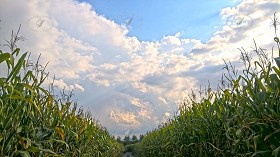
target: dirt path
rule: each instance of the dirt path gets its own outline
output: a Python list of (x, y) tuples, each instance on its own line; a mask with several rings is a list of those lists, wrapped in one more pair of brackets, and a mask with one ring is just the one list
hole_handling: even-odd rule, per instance
[(130, 152), (126, 152), (123, 156), (124, 157), (134, 157)]

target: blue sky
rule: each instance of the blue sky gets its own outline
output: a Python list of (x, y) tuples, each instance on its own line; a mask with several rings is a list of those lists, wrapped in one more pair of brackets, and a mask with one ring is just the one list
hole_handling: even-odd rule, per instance
[[(173, 0), (136, 1), (126, 0), (117, 1), (113, 0), (86, 0), (86, 2), (90, 3), (98, 14), (102, 15), (109, 19), (113, 20), (119, 24), (124, 24), (126, 20), (131, 19), (132, 20), (129, 26), (130, 31), (129, 31), (128, 35), (133, 36), (137, 36), (138, 39), (143, 41), (155, 41), (161, 39), (163, 36), (172, 35), (182, 31), (181, 37), (188, 38), (198, 39), (205, 42), (212, 36), (214, 32), (218, 30), (223, 24), (220, 14), (221, 10), (226, 7), (231, 7), (237, 4), (237, 2), (228, 0), (190, 0), (192, 1), (180, 0), (175, 1)], [(85, 2), (84, 0), (80, 0), (81, 2)]]
[[(40, 59), (42, 66), (49, 62), (47, 70), (50, 74), (45, 86), (52, 82), (52, 78), (55, 74), (54, 84), (57, 91), (64, 89), (68, 91), (74, 90), (75, 99), (82, 108), (89, 112), (115, 136), (123, 136), (132, 130), (131, 134), (139, 135), (153, 129), (174, 115), (183, 101), (187, 99), (192, 90), (197, 93), (200, 87), (205, 87), (211, 81), (211, 88), (215, 90), (223, 72), (224, 60), (233, 62), (238, 69), (242, 66), (239, 61), (240, 55), (238, 48), (242, 47), (250, 52), (254, 45), (253, 38), (259, 46), (270, 50), (273, 45), (274, 32), (270, 25), (274, 12), (279, 12), (280, 4), (279, 0), (264, 1), (260, 0), (244, 0), (240, 1), (232, 0), (185, 1), (181, 0), (174, 1), (131, 1), (101, 0), (97, 1), (53, 0), (44, 1), (38, 0), (23, 1), (11, 0), (1, 0), (0, 11), (0, 47), (4, 50), (5, 39), (9, 39), (11, 30), (16, 30), (21, 23), (21, 33), (27, 40), (18, 44), (23, 52), (27, 51), (31, 52), (31, 59), (36, 60), (41, 53)], [(134, 17), (128, 27), (125, 26), (125, 20)], [(0, 70), (0, 76), (3, 75), (4, 70)]]

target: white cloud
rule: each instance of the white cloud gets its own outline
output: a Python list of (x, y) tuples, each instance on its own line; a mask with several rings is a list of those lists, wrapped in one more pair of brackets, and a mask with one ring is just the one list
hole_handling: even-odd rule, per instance
[(167, 100), (163, 97), (159, 96), (161, 97), (158, 97), (159, 101), (163, 104), (167, 104)]
[(79, 90), (83, 92), (85, 91), (84, 87), (83, 87), (80, 85), (76, 83), (74, 84), (74, 88)]
[(132, 102), (130, 103), (136, 106), (141, 108), (145, 108), (145, 106), (144, 106), (139, 98), (132, 97), (130, 101)]
[(57, 89), (62, 90), (64, 89), (68, 91), (74, 90), (78, 90), (83, 92), (85, 91), (84, 87), (76, 83), (72, 84), (68, 84), (62, 79), (56, 79), (54, 80), (53, 81), (53, 86), (59, 88)]
[(141, 109), (138, 114), (142, 117), (144, 118), (151, 119), (151, 117), (148, 110), (144, 109)]
[(116, 113), (113, 111), (111, 111), (110, 118), (111, 118), (116, 122), (120, 124), (127, 125), (131, 126), (129, 125), (131, 125), (135, 127), (139, 126), (140, 124), (141, 123), (137, 120), (136, 115), (133, 114), (135, 113), (127, 112)]

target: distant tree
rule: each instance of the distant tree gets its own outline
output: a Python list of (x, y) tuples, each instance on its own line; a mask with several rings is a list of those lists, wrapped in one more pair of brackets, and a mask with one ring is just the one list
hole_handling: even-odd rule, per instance
[(135, 135), (132, 136), (132, 141), (134, 142), (138, 142), (137, 136)]
[(143, 138), (145, 136), (141, 134), (139, 137), (139, 141), (141, 141)]
[(121, 142), (121, 137), (119, 135), (116, 140), (119, 142)]
[(130, 136), (128, 135), (126, 135), (123, 140), (123, 142), (124, 146), (130, 144), (131, 143), (130, 138)]
[(129, 137), (128, 135), (124, 137), (124, 142), (129, 142), (130, 140), (130, 135)]

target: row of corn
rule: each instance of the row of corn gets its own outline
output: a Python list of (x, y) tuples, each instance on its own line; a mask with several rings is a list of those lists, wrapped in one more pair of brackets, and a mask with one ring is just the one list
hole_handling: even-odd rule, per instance
[(43, 68), (36, 63), (32, 67), (28, 60), (28, 53), (20, 54), (20, 49), (15, 47), (15, 43), (19, 38), (14, 34), (8, 44), (12, 52), (6, 52), (0, 51), (0, 67), (2, 75), (0, 79), (0, 156), (22, 156), (26, 157), (33, 156), (102, 156), (115, 156), (121, 151), (122, 147), (116, 140), (87, 113), (77, 107), (77, 104), (68, 99), (58, 98), (53, 95), (42, 87), (47, 76)]
[[(141, 142), (134, 147), (135, 152), (138, 156), (149, 157), (155, 157), (174, 156), (181, 157), (185, 156), (196, 157), (204, 157), (221, 156), (225, 157), (234, 156), (261, 156), (265, 157), (272, 156), (276, 157), (280, 155), (280, 61), (280, 57), (275, 58), (271, 62), (268, 58), (264, 50), (256, 47), (255, 52), (258, 60), (253, 62), (249, 58), (250, 55), (244, 50), (242, 54), (245, 67), (241, 74), (237, 75), (232, 65), (226, 64), (229, 75), (224, 75), (225, 80), (231, 85), (230, 88), (223, 88), (218, 92), (212, 92), (199, 101), (195, 101), (193, 97), (190, 102), (185, 102), (180, 109), (180, 114), (159, 128), (147, 133)], [(277, 47), (279, 47), (279, 40), (276, 36)]]

